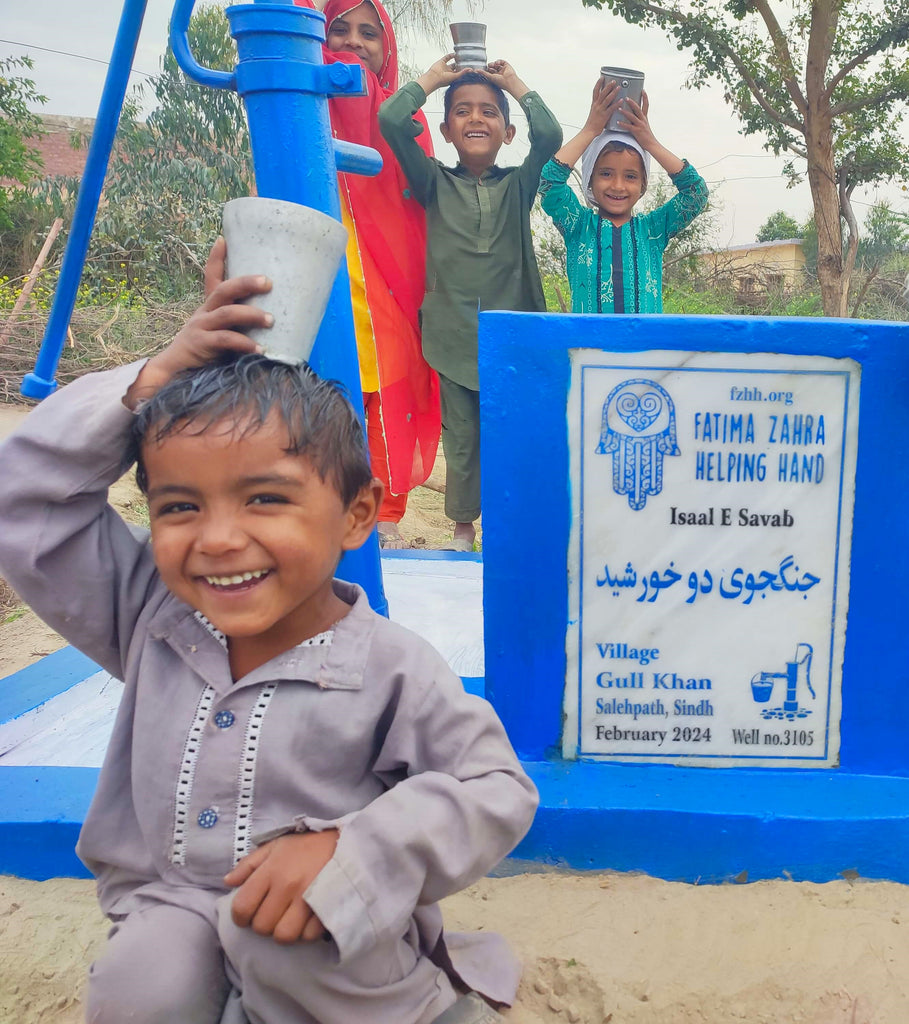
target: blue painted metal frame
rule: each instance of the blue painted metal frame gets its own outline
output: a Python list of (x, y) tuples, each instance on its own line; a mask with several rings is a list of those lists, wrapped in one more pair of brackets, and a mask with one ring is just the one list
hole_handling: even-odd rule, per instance
[(34, 370), (26, 375), (21, 386), (22, 395), (36, 399), (44, 399), (56, 389), (55, 374), (72, 314), (122, 106), (148, 0), (125, 0), (97, 115), (51, 311)]

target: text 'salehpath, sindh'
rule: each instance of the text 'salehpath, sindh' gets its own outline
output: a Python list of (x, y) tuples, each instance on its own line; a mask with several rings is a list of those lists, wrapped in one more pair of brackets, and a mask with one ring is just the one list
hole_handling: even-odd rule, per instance
[(569, 553), (570, 615), (563, 752), (566, 757), (679, 764), (826, 767), (838, 764), (841, 678), (846, 628), (860, 377), (858, 363), (829, 357), (653, 351), (626, 355), (581, 349), (574, 352), (569, 408), (573, 526)]

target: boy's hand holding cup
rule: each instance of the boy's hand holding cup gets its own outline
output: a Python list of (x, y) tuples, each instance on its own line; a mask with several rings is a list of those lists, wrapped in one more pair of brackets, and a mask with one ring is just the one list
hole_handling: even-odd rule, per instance
[(241, 303), (256, 296), (268, 293), (273, 285), (265, 275), (248, 275), (225, 280), (226, 243), (223, 237), (216, 241), (209, 255), (204, 272), (204, 301), (166, 348), (147, 362), (125, 397), (127, 407), (134, 410), (140, 402), (149, 398), (181, 371), (206, 364), (217, 358), (222, 352), (253, 353), (262, 351), (262, 347), (245, 332), (256, 329), (269, 329), (273, 322), (273, 316), (262, 308)]
[(642, 101), (640, 105), (630, 98), (621, 101), (620, 127), (622, 131), (627, 131), (649, 153), (656, 144), (656, 140), (648, 121), (649, 102), (646, 91), (642, 95)]
[(448, 86), (468, 69), (458, 69), (455, 64), (455, 54), (451, 52), (446, 54), (431, 65), (429, 69), (415, 81), (421, 86), (427, 95), (440, 88)]
[(525, 83), (520, 79), (514, 69), (507, 61), (499, 59), (491, 62), (484, 72), (491, 82), (498, 86), (518, 100), (529, 90)]

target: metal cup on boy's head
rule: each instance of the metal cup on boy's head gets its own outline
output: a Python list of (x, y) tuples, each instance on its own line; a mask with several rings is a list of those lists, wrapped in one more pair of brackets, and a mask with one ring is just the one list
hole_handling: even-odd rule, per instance
[[(601, 70), (601, 77), (605, 83), (615, 81), (619, 87), (618, 97), (621, 102), (629, 98), (639, 105), (642, 101), (644, 84), (644, 73), (636, 70), (618, 67), (604, 66)], [(626, 120), (621, 104), (607, 124), (606, 129), (610, 131), (623, 131), (618, 122)]]
[(483, 69), (487, 68), (486, 35), (486, 24), (466, 22), (450, 23), (450, 29), (454, 45), (456, 70), (461, 70), (466, 68)]

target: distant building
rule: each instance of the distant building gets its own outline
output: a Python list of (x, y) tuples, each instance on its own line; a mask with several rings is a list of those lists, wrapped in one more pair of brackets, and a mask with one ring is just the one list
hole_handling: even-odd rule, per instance
[[(56, 115), (42, 115), (42, 121), (46, 134), (40, 137), (26, 140), (29, 146), (37, 150), (43, 162), (43, 170), (38, 177), (67, 176), (81, 178), (87, 158), (87, 145), (75, 150), (72, 144), (74, 137), (78, 135), (89, 137), (94, 129), (95, 119)], [(21, 187), (20, 183), (9, 179), (0, 178), (0, 187)]]
[(42, 120), (47, 134), (29, 143), (40, 152), (43, 162), (45, 176), (72, 176), (81, 178), (87, 157), (87, 145), (75, 150), (72, 145), (73, 138), (78, 135), (89, 137), (94, 129), (95, 119), (57, 115), (43, 115)]
[(739, 296), (744, 299), (759, 298), (771, 292), (790, 292), (802, 282), (806, 261), (801, 238), (750, 243), (699, 254), (698, 259), (702, 271), (715, 280), (732, 282)]

